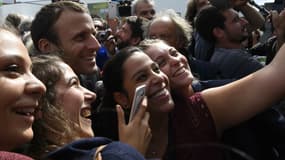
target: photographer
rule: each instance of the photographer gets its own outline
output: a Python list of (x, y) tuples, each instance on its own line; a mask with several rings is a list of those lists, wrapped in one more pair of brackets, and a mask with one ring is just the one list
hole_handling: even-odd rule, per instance
[(266, 54), (266, 64), (269, 64), (274, 57), (277, 52), (284, 42), (285, 38), (285, 12), (284, 10), (279, 13), (276, 11), (271, 11), (269, 17), (273, 27), (273, 36), (268, 39), (265, 43), (257, 45), (250, 49), (251, 54), (262, 53)]
[(99, 17), (94, 17), (93, 20), (94, 26), (97, 32), (96, 35), (97, 40), (98, 40), (101, 45), (101, 46), (97, 52), (96, 59), (96, 63), (99, 68), (102, 69), (103, 66), (106, 61), (116, 53), (116, 44), (114, 36), (112, 35), (112, 31), (109, 27), (105, 20)]
[(129, 46), (135, 46), (139, 44), (143, 39), (144, 27), (146, 27), (148, 20), (144, 18), (136, 16), (128, 16), (130, 17), (126, 17), (119, 28), (115, 34), (116, 39), (117, 41), (117, 45), (118, 49), (122, 49)]

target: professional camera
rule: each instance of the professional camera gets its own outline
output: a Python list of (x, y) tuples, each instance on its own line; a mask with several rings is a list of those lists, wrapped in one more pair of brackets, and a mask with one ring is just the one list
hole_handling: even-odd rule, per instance
[(124, 1), (120, 1), (118, 5), (117, 4), (119, 15), (120, 17), (124, 17), (131, 16), (131, 2), (130, 0), (126, 0)]
[(99, 30), (96, 35), (97, 40), (101, 43), (102, 43), (107, 40), (107, 39), (110, 35), (112, 33), (108, 30)]

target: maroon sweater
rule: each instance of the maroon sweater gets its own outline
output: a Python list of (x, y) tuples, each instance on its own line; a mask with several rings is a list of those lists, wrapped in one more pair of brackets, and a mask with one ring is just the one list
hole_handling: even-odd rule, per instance
[(215, 147), (218, 141), (218, 137), (216, 131), (215, 125), (211, 114), (200, 93), (197, 93), (192, 96), (188, 98), (184, 98), (176, 96), (173, 97), (175, 103), (175, 107), (174, 111), (170, 115), (170, 122), (171, 120), (170, 132), (169, 151), (174, 151), (174, 159), (172, 155), (171, 159), (182, 160), (210, 160), (221, 159), (220, 150)]

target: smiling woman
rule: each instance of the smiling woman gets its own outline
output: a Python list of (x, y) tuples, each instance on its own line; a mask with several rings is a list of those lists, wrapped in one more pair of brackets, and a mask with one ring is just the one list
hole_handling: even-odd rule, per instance
[[(93, 160), (93, 155), (95, 156), (96, 148), (102, 145), (108, 145), (102, 152), (102, 157), (120, 157), (123, 159), (141, 159), (143, 158), (136, 150), (129, 146), (118, 142), (112, 142), (109, 139), (100, 137), (92, 138), (94, 135), (91, 126), (91, 121), (89, 117), (91, 114), (91, 103), (96, 99), (96, 94), (86, 89), (80, 85), (78, 77), (69, 66), (58, 57), (51, 54), (52, 55), (40, 55), (32, 58), (33, 64), (33, 73), (47, 86), (47, 91), (40, 101), (40, 110), (37, 115), (38, 116), (33, 126), (35, 135), (28, 148), (28, 154), (36, 159), (42, 159), (46, 158), (55, 160), (60, 159), (78, 160), (84, 157), (84, 160), (86, 160), (86, 156)], [(137, 114), (141, 116), (135, 120), (128, 126), (124, 124), (123, 113), (119, 111), (119, 126), (123, 132), (121, 140), (137, 149), (142, 153), (144, 153), (144, 148), (149, 143), (151, 136), (148, 124), (148, 117), (144, 117), (145, 109), (141, 109)], [(57, 55), (59, 53), (52, 53)], [(81, 139), (80, 142), (76, 140)], [(78, 146), (85, 146), (83, 148)]]
[(77, 139), (87, 137), (93, 137), (93, 133), (91, 127), (91, 120), (87, 118), (91, 113), (91, 103), (95, 100), (96, 96), (94, 93), (82, 87), (79, 82), (78, 78), (71, 68), (59, 58), (55, 56), (40, 56), (32, 58), (33, 62), (33, 73), (47, 86), (47, 94), (41, 99), (40, 104), (41, 109), (35, 122), (34, 127), (35, 136), (31, 143), (29, 151), (34, 158), (42, 158), (44, 152), (48, 152), (60, 147), (65, 144)]
[(27, 50), (21, 40), (12, 33), (7, 30), (3, 28), (0, 28), (0, 99), (1, 102), (0, 107), (0, 124), (1, 128), (0, 135), (0, 150), (9, 151), (16, 148), (25, 143), (29, 142), (33, 136), (32, 125), (34, 121), (34, 114), (38, 107), (40, 97), (44, 94), (45, 90), (44, 86), (32, 73), (30, 69), (31, 67), (31, 61), (28, 54)]

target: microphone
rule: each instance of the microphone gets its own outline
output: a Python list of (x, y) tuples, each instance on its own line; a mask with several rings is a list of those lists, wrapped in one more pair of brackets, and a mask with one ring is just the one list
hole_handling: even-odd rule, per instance
[(262, 14), (265, 18), (266, 17), (270, 14), (270, 10), (269, 12), (266, 8), (259, 5), (253, 0), (249, 0), (249, 4), (250, 4), (257, 8), (258, 10), (259, 8), (259, 10)]

